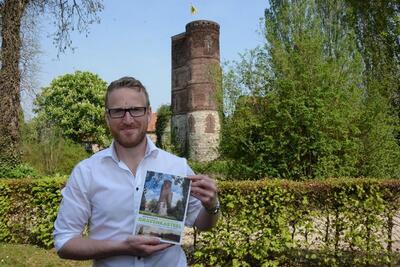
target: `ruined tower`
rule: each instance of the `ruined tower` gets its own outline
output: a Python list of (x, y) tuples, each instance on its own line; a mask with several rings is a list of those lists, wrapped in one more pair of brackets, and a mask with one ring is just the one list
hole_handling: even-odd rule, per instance
[(172, 141), (178, 149), (180, 153), (194, 160), (203, 161), (207, 161), (212, 160), (218, 157), (218, 152), (220, 125), (216, 95), (218, 82), (216, 78), (220, 71), (219, 26), (216, 22), (200, 20), (187, 23), (185, 32), (172, 37), (172, 65), (171, 102), (172, 114), (171, 127)]

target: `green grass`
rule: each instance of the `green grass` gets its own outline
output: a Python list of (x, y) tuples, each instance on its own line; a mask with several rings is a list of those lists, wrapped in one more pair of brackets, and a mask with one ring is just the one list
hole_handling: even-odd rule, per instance
[(58, 266), (79, 267), (83, 267), (92, 266), (92, 261), (80, 261), (64, 260), (59, 258), (54, 250), (47, 250), (33, 246), (29, 245), (9, 244), (0, 243), (0, 267), (49, 267)]

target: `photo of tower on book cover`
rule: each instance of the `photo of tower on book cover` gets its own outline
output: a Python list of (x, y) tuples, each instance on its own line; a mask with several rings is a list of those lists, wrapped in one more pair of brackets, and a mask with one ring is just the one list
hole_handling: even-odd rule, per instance
[(164, 242), (176, 244), (181, 244), (182, 238), (190, 190), (190, 180), (185, 177), (181, 176), (157, 172), (151, 171), (147, 171), (146, 177), (142, 194), (141, 203), (135, 226), (134, 233), (138, 235), (146, 235), (158, 237)]

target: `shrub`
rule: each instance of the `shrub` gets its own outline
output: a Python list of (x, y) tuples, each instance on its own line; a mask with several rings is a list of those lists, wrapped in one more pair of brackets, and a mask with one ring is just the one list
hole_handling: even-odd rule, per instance
[(202, 174), (209, 174), (207, 175), (218, 177), (218, 180), (223, 180), (227, 179), (227, 174), (228, 176), (229, 170), (230, 162), (225, 160), (213, 160), (215, 161), (205, 162), (189, 161), (189, 164), (192, 169), (195, 173)]
[(218, 224), (211, 232), (200, 232), (194, 254), (194, 266), (337, 266), (382, 266), (388, 264), (399, 265), (400, 254), (393, 249), (394, 215), (398, 210), (400, 193), (400, 182), (396, 180), (353, 179), (345, 178), (322, 181), (292, 182), (285, 180), (274, 180), (231, 182), (219, 182), (222, 215)]
[[(396, 236), (392, 233), (396, 230), (395, 215), (399, 211), (400, 189), (400, 180), (359, 179), (343, 178), (318, 181), (295, 182), (284, 180), (243, 181), (239, 182), (231, 181), (219, 182), (219, 193), (222, 212), (220, 220), (216, 227), (211, 231), (198, 234), (193, 254), (188, 255), (194, 266), (381, 266), (387, 265), (396, 266), (400, 264), (400, 254), (393, 246)], [(66, 176), (50, 178), (9, 180), (5, 179), (0, 180), (0, 242), (33, 244), (41, 247), (50, 248), (53, 244), (52, 231), (61, 197), (60, 192), (65, 183)]]
[(0, 242), (4, 242), (36, 245), (41, 247), (48, 248), (53, 247), (53, 239), (52, 235), (54, 222), (57, 214), (58, 208), (61, 198), (61, 189), (65, 182), (66, 176), (52, 178), (28, 179), (11, 180), (7, 179), (0, 180), (0, 210), (2, 215), (0, 218)]
[(15, 167), (3, 166), (0, 169), (0, 178), (34, 178), (39, 176), (37, 170), (28, 164), (27, 163), (23, 163), (16, 166)]
[(64, 174), (69, 174), (76, 164), (83, 159), (88, 157), (89, 154), (82, 146), (62, 137), (58, 129), (47, 126), (41, 122), (35, 120), (24, 125), (23, 134), (22, 157), (23, 161), (33, 166), (43, 175), (53, 175), (57, 173)]

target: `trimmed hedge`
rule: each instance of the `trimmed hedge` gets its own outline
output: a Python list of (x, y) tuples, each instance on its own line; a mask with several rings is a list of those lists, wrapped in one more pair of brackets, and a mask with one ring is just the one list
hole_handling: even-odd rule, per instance
[[(400, 180), (384, 180), (343, 178), (318, 181), (293, 182), (284, 180), (273, 180), (230, 182), (219, 182), (220, 198), (222, 209), (222, 216), (216, 228), (209, 232), (197, 233), (194, 253), (188, 255), (194, 266), (275, 266), (279, 265), (292, 266), (391, 266), (400, 264), (394, 234), (397, 226), (395, 222), (399, 208)], [(53, 247), (52, 233), (54, 222), (61, 197), (60, 190), (65, 185), (66, 176), (57, 178), (10, 180), (0, 178), (0, 242), (32, 244), (47, 248)]]
[(193, 262), (200, 266), (358, 266), (396, 266), (400, 264), (399, 255), (393, 246), (394, 242), (393, 232), (395, 215), (399, 210), (400, 180), (385, 180), (342, 178), (317, 181), (294, 182), (283, 180), (271, 180), (244, 182), (219, 182), (222, 211), (222, 217), (216, 228), (210, 232), (200, 233), (197, 242)]
[(61, 189), (64, 185), (66, 180), (66, 176), (61, 177), (33, 179), (17, 179), (19, 180), (0, 179), (0, 242), (16, 243), (23, 244), (31, 244), (50, 249), (53, 245), (53, 239), (52, 235), (53, 229), (53, 224), (57, 215), (58, 207), (61, 200)]

